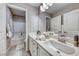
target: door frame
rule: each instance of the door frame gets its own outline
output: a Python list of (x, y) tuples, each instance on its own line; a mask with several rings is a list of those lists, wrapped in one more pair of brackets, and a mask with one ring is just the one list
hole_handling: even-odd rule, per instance
[(26, 25), (26, 40), (25, 38), (26, 46), (26, 51), (28, 51), (28, 32), (29, 34), (28, 29), (29, 29), (28, 26), (28, 19), (27, 15), (28, 17), (27, 9), (25, 8), (23, 8), (19, 6), (11, 4), (7, 4), (7, 8), (8, 7), (19, 10), (26, 12), (25, 13)]

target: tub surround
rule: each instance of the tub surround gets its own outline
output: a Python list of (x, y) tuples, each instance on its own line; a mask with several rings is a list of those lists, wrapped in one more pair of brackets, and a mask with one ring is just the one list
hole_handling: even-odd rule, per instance
[[(57, 56), (67, 56), (72, 55), (70, 56), (75, 55), (79, 55), (79, 48), (74, 46), (74, 45), (70, 43), (74, 43), (73, 42), (73, 40), (66, 40), (66, 42), (64, 43), (60, 42), (57, 38), (52, 37), (51, 39), (51, 37), (48, 39), (46, 39), (42, 41), (43, 40), (38, 40), (37, 38), (37, 34), (33, 33), (31, 33), (30, 32), (29, 37), (33, 38), (31, 40), (35, 41), (37, 44), (38, 45), (44, 50), (45, 50), (46, 54), (47, 52), (46, 57), (48, 53), (49, 56), (54, 56), (52, 55)], [(47, 45), (43, 44), (48, 41), (57, 42), (57, 45), (59, 43), (65, 46), (67, 46), (73, 48), (75, 50), (74, 53), (70, 54), (65, 53), (61, 51), (59, 53), (58, 49), (54, 48), (51, 49), (50, 47), (47, 47)], [(39, 56), (39, 48), (37, 46), (38, 50), (37, 49), (38, 53), (37, 55)], [(66, 38), (71, 39), (69, 37)], [(70, 53), (67, 51), (66, 51), (66, 52)], [(30, 38), (29, 39), (30, 41)], [(49, 44), (49, 46), (50, 46), (50, 45)], [(30, 48), (29, 47), (29, 49), (30, 49)], [(70, 50), (70, 49), (69, 48), (69, 50)], [(43, 53), (42, 52), (42, 54), (43, 54)], [(71, 41), (72, 41), (72, 42), (71, 42)]]

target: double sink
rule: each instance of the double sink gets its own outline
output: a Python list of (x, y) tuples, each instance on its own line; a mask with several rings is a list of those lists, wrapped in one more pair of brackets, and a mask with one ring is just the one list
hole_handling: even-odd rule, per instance
[[(69, 56), (69, 55), (77, 55), (79, 53), (79, 51), (78, 51), (79, 50), (78, 47), (74, 47), (75, 46), (67, 45), (68, 44), (63, 43), (53, 38), (50, 39), (48, 39), (44, 41), (41, 41), (43, 46), (46, 47), (48, 50), (50, 50), (50, 52), (55, 51), (55, 53), (60, 55), (68, 55)], [(77, 49), (78, 49), (78, 50)]]
[(63, 52), (65, 54), (74, 54), (75, 52), (75, 48), (72, 47), (63, 43), (53, 40), (49, 40), (42, 43), (48, 48), (52, 50), (55, 50), (58, 54), (59, 52), (59, 54)]

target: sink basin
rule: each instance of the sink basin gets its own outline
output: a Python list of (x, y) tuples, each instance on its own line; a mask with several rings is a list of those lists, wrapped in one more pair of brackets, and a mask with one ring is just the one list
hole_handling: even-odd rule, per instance
[(66, 54), (74, 54), (75, 53), (75, 49), (72, 47), (63, 43), (53, 40), (49, 40), (49, 41), (44, 42), (44, 46), (45, 44), (47, 47), (51, 49), (56, 48), (54, 49), (59, 50), (56, 52), (62, 52)]

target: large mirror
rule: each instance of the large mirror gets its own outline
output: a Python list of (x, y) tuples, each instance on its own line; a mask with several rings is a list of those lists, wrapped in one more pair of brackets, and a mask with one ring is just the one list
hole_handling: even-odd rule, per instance
[[(57, 33), (60, 32), (64, 32), (70, 35), (79, 35), (79, 7), (78, 6), (79, 4), (71, 3), (62, 3), (58, 4), (60, 3), (54, 3), (56, 4), (52, 4), (54, 5), (47, 10), (45, 11), (52, 14), (52, 18), (50, 20), (50, 31), (53, 31)], [(73, 7), (72, 8), (72, 6), (73, 6)]]

